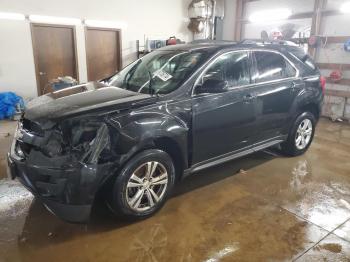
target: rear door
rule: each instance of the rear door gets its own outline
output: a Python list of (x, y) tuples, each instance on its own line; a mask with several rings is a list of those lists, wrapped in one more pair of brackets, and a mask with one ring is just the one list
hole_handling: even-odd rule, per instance
[(205, 70), (198, 82), (199, 85), (208, 79), (223, 80), (227, 81), (228, 85), (227, 91), (222, 93), (194, 94), (192, 99), (193, 121), (193, 163), (195, 164), (225, 154), (229, 154), (250, 146), (254, 140), (255, 111), (254, 101), (254, 97), (251, 93), (251, 80), (250, 74), (251, 60), (248, 52), (242, 51), (233, 51), (220, 56), (212, 63)]
[(298, 77), (298, 70), (284, 55), (276, 51), (264, 50), (253, 52), (254, 62), (254, 71), (252, 79), (255, 84), (255, 94), (257, 95), (256, 106), (256, 126), (258, 134), (256, 142), (262, 142), (282, 135), (286, 132), (285, 127), (289, 123), (291, 115), (290, 112), (292, 105), (297, 94), (304, 85), (302, 79)]

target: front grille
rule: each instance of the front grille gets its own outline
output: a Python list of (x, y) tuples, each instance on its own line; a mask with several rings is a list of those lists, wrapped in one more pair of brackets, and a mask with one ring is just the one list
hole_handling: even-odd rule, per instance
[(44, 132), (40, 126), (40, 125), (35, 122), (31, 121), (27, 119), (23, 119), (22, 122), (23, 129), (24, 129), (29, 132), (35, 135), (42, 136), (44, 136)]

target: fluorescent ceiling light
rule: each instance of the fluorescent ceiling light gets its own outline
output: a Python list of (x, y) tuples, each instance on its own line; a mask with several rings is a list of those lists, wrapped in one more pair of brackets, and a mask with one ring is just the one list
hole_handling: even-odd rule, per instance
[(81, 20), (77, 18), (58, 17), (52, 16), (33, 15), (29, 15), (29, 20), (33, 22), (44, 23), (55, 24), (59, 24), (74, 25), (81, 24)]
[(106, 28), (110, 28), (125, 29), (127, 26), (128, 25), (124, 22), (113, 21), (95, 20), (88, 19), (84, 21), (84, 22), (86, 26), (97, 27)]
[(340, 8), (340, 11), (343, 13), (350, 13), (350, 2), (346, 2), (342, 4)]
[(252, 22), (256, 23), (257, 22), (262, 22), (275, 21), (287, 19), (292, 13), (290, 9), (284, 8), (280, 8), (278, 9), (274, 9), (259, 11), (254, 13), (249, 16), (249, 21)]
[(16, 13), (0, 12), (0, 19), (17, 20), (25, 20), (25, 16), (24, 14)]

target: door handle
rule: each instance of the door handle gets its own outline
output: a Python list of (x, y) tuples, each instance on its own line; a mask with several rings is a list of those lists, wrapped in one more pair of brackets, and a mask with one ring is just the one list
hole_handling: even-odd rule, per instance
[(46, 75), (46, 73), (44, 72), (39, 72), (40, 77), (41, 76)]
[(299, 89), (303, 86), (303, 83), (297, 83), (293, 81), (291, 85), (291, 90), (294, 91), (298, 90)]
[(247, 103), (251, 102), (252, 100), (256, 98), (256, 96), (251, 94), (248, 94), (243, 97), (243, 101)]

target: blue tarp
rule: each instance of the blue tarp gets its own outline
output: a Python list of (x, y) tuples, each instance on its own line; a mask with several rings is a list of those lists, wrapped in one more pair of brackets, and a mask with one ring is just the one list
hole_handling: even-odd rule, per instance
[(23, 99), (19, 96), (12, 92), (3, 92), (1, 93), (0, 94), (0, 120), (6, 118), (10, 118), (14, 116), (16, 112), (16, 106), (19, 104), (22, 109), (24, 106)]

